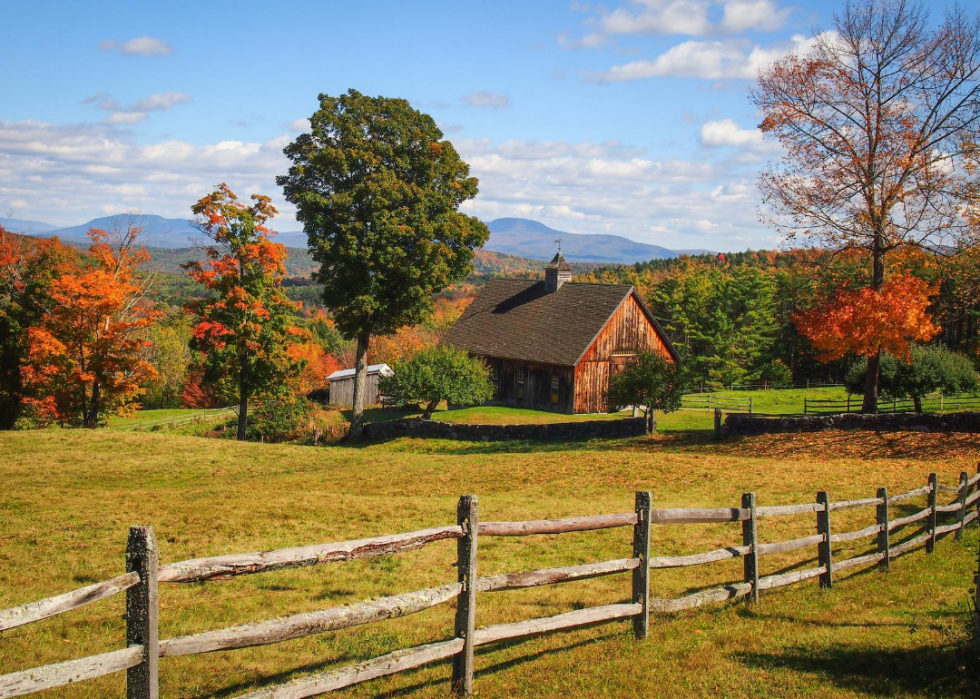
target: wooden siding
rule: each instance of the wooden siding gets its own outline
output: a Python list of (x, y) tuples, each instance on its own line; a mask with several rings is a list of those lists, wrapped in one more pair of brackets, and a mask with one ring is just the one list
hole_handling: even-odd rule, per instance
[[(491, 369), (491, 376), (495, 378), (496, 389), (494, 402), (517, 406), (571, 414), (574, 410), (574, 373), (572, 368), (495, 358), (484, 358)], [(552, 400), (553, 378), (557, 378), (557, 403)], [(523, 370), (523, 381), (519, 380)]]
[(575, 368), (574, 385), (574, 413), (597, 413), (609, 411), (606, 398), (610, 377), (621, 371), (631, 356), (642, 351), (658, 351), (667, 357), (671, 356), (665, 344), (633, 295), (630, 295), (616, 311)]
[[(354, 377), (331, 380), (329, 389), (331, 404), (350, 409), (353, 405), (353, 391)], [(365, 387), (365, 396), (364, 403), (365, 407), (377, 405), (380, 401), (380, 397), (378, 384), (380, 374), (376, 373), (368, 374)]]

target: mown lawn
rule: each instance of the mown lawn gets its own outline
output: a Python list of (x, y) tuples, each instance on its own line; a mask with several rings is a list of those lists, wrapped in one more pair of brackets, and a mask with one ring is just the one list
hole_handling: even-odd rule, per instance
[[(455, 443), (404, 439), (382, 445), (318, 448), (253, 444), (170, 435), (65, 430), (0, 434), (0, 608), (27, 602), (122, 573), (128, 525), (153, 524), (159, 538), (161, 562), (385, 534), (451, 523), (460, 493), (476, 493), (484, 520), (526, 519), (630, 511), (635, 489), (651, 489), (656, 506), (735, 506), (743, 491), (756, 491), (761, 504), (810, 502), (819, 488), (839, 499), (871, 496), (880, 484), (896, 492), (923, 484), (930, 470), (951, 484), (962, 469), (974, 473), (980, 453), (974, 435), (842, 433), (763, 437), (715, 443), (684, 433), (632, 440), (542, 444)], [(478, 650), (477, 694), (486, 697), (750, 697), (968, 697), (975, 689), (967, 668), (968, 590), (977, 558), (978, 533), (972, 529), (959, 543), (948, 537), (928, 558), (921, 550), (893, 562), (893, 571), (841, 574), (833, 591), (819, 590), (815, 581), (766, 593), (757, 608), (737, 604), (654, 618), (649, 640), (636, 643), (624, 622)], [(439, 542), (419, 551), (367, 561), (247, 576), (231, 581), (161, 588), (162, 639), (455, 581), (453, 542)], [(230, 697), (301, 674), (366, 659), (401, 647), (445, 639), (452, 634), (452, 607), (446, 605), (410, 617), (260, 648), (161, 660), (163, 697)], [(0, 635), (0, 671), (6, 672), (117, 648), (124, 644), (123, 595), (83, 609)], [(552, 537), (484, 539), (479, 550), (481, 575), (628, 557), (630, 531), (612, 530)], [(629, 598), (628, 574), (546, 588), (480, 595), (477, 625), (520, 620)], [(449, 669), (445, 663), (349, 689), (345, 697), (446, 697)], [(740, 542), (739, 525), (689, 525), (654, 529), (653, 555), (691, 553)], [(652, 574), (653, 595), (665, 597), (741, 578), (740, 560)], [(122, 696), (122, 674), (47, 693), (51, 698)], [(759, 525), (761, 540), (772, 541), (812, 533), (812, 521), (771, 519)], [(837, 532), (868, 525), (874, 512), (854, 509), (834, 516)], [(763, 575), (810, 557), (803, 553), (763, 559)], [(842, 557), (864, 550), (850, 544), (837, 552)], [(894, 516), (910, 513), (921, 503), (895, 508)]]

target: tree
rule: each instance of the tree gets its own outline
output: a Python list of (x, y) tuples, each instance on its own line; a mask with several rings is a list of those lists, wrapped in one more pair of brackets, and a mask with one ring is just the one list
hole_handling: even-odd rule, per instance
[(140, 401), (143, 408), (182, 408), (182, 394), (192, 360), (192, 353), (189, 346), (191, 335), (190, 320), (181, 308), (162, 317), (161, 322), (148, 329), (147, 337), (149, 344), (145, 359), (155, 368), (156, 376), (145, 384), (144, 393)]
[(874, 362), (876, 377), (876, 396), (879, 357), (883, 351), (907, 360), (912, 342), (925, 342), (933, 338), (939, 331), (933, 324), (928, 311), (929, 297), (937, 291), (916, 277), (904, 276), (884, 283), (878, 291), (868, 287), (855, 290), (839, 290), (830, 302), (800, 313), (796, 317), (797, 325), (821, 353), (818, 358), (829, 361), (851, 354), (867, 358), (866, 369)]
[(449, 346), (441, 345), (417, 351), (409, 360), (395, 363), (393, 367), (394, 375), (380, 378), (379, 389), (381, 393), (392, 398), (400, 405), (415, 403), (423, 405), (423, 418), (429, 419), (441, 401), (457, 405), (470, 405), (484, 403), (492, 398), (493, 388), (489, 379), (489, 369), (481, 360), (471, 357), (465, 351)]
[(657, 352), (645, 352), (639, 354), (618, 374), (610, 379), (608, 393), (608, 404), (613, 411), (630, 406), (643, 406), (646, 419), (647, 434), (654, 434), (656, 427), (655, 411), (672, 412), (680, 408), (683, 391), (681, 369), (679, 365)]
[[(817, 34), (813, 50), (805, 56), (790, 55), (763, 72), (751, 98), (764, 116), (759, 129), (779, 140), (787, 152), (761, 176), (759, 182), (767, 209), (762, 216), (795, 238), (834, 249), (864, 249), (871, 268), (871, 292), (880, 292), (885, 282), (887, 255), (906, 245), (938, 250), (955, 248), (976, 233), (962, 209), (964, 161), (980, 120), (980, 18), (971, 20), (959, 9), (949, 12), (940, 26), (930, 30), (927, 11), (909, 0), (861, 0), (846, 4), (843, 16), (835, 16), (835, 32)], [(878, 353), (868, 354), (863, 412), (877, 411)]]
[[(881, 376), (880, 383), (881, 393), (884, 397), (898, 399), (912, 398), (916, 413), (922, 413), (922, 397), (937, 392), (949, 395), (976, 391), (980, 386), (980, 379), (970, 359), (943, 346), (916, 345), (911, 346), (908, 361), (904, 361), (890, 354), (882, 353), (880, 365)], [(844, 383), (850, 393), (860, 393), (863, 386), (864, 362), (858, 362), (848, 374)]]
[(43, 315), (52, 305), (50, 294), (52, 280), (77, 268), (77, 255), (73, 249), (60, 244), (57, 239), (47, 240), (31, 238), (10, 233), (0, 226), (0, 429), (12, 429), (22, 413), (24, 394), (22, 374), (30, 347), (28, 331), (39, 323)]
[(141, 228), (131, 224), (123, 232), (111, 234), (97, 228), (88, 231), (92, 242), (89, 251), (94, 264), (65, 274), (51, 281), (49, 292), (51, 303), (36, 325), (28, 330), (29, 351), (23, 373), (24, 385), (32, 394), (26, 401), (39, 418), (55, 420), (64, 425), (94, 428), (139, 396), (142, 384), (156, 375), (155, 369), (142, 357), (150, 343), (144, 338), (146, 329), (156, 323), (161, 314), (146, 303), (148, 280), (137, 275), (137, 266), (150, 258), (146, 250), (135, 246)]
[(351, 437), (359, 437), (363, 423), (364, 391), (370, 337), (391, 334), (403, 326), (419, 323), (432, 311), (432, 295), (466, 276), (472, 267), (473, 251), (487, 240), (489, 232), (478, 219), (457, 212), (459, 205), (477, 195), (477, 180), (429, 115), (413, 110), (406, 100), (366, 96), (351, 90), (339, 97), (319, 95), (320, 109), (312, 115), (310, 132), (302, 134), (283, 150), (293, 163), (287, 175), (276, 178), (287, 199), (297, 207), (297, 217), (304, 225), (313, 259), (321, 264), (316, 276), (323, 287), (323, 299), (343, 336), (357, 341)]
[(214, 294), (214, 298), (206, 299), (193, 305), (199, 320), (193, 332), (192, 347), (204, 353), (205, 376), (210, 380), (220, 381), (225, 393), (236, 397), (239, 406), (237, 438), (245, 441), (249, 399), (254, 395), (279, 389), (301, 368), (289, 357), (290, 346), (306, 339), (307, 333), (293, 324), (297, 305), (287, 297), (282, 287), (287, 252), (283, 245), (272, 241), (266, 224), (277, 212), (268, 197), (252, 194), (252, 206), (240, 201), (227, 185), (223, 184), (192, 206), (198, 228), (215, 243), (205, 248), (207, 260), (185, 263), (190, 275)]

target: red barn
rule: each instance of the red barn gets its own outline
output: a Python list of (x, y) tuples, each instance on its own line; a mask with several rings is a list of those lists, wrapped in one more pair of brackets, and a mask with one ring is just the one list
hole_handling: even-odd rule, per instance
[(559, 253), (545, 268), (545, 281), (492, 279), (449, 331), (443, 341), (484, 359), (490, 367), (497, 402), (567, 413), (597, 413), (608, 411), (606, 396), (610, 379), (640, 351), (656, 351), (676, 362), (681, 361), (674, 347), (633, 286), (577, 283), (572, 282), (571, 267)]

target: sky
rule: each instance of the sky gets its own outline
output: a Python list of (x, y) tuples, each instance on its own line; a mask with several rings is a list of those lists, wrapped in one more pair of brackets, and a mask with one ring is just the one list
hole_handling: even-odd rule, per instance
[(127, 211), (187, 219), (191, 204), (225, 181), (240, 195), (269, 194), (281, 212), (274, 224), (281, 231), (301, 230), (274, 179), (290, 165), (281, 150), (305, 128), (321, 93), (339, 95), (351, 87), (365, 94), (407, 98), (415, 108), (431, 114), (480, 180), (480, 194), (462, 208), (486, 221), (502, 217), (530, 218), (571, 233), (610, 233), (670, 248), (705, 248), (719, 251), (771, 248), (778, 244), (776, 233), (758, 221), (757, 173), (782, 150), (755, 129), (760, 118), (747, 97), (759, 68), (796, 49), (805, 51), (815, 32), (829, 29), (844, 0), (786, 3), (778, 0), (611, 0), (606, 4), (544, 0), (424, 1), (138, 2), (1, 2), (5, 30), (0, 65), (0, 215), (67, 226)]

